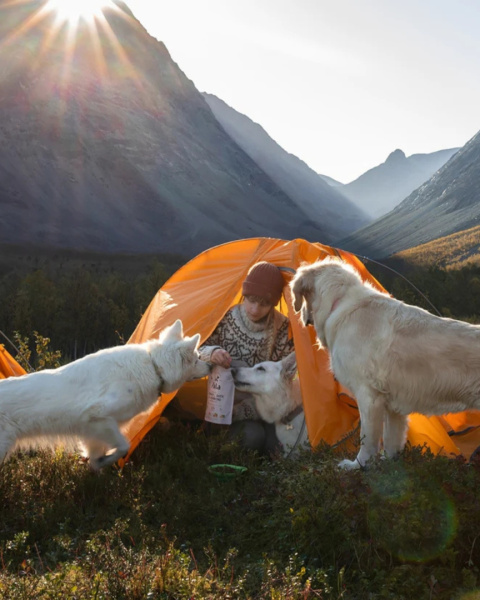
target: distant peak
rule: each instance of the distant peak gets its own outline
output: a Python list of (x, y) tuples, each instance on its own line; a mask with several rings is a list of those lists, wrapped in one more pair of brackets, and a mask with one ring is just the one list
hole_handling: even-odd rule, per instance
[(388, 157), (386, 161), (386, 162), (390, 162), (403, 160), (407, 159), (405, 154), (402, 150), (398, 149), (397, 149), (391, 153)]

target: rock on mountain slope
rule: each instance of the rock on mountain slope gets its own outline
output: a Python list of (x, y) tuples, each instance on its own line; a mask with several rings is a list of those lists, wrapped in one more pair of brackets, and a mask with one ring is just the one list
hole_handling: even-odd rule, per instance
[(0, 241), (115, 252), (176, 252), (189, 256), (218, 243), (249, 236), (300, 237), (327, 242), (339, 237), (345, 226), (339, 209), (337, 222), (331, 217), (329, 229), (317, 212), (292, 200), (225, 132), (194, 85), (174, 63), (164, 45), (151, 37), (122, 2), (104, 10), (104, 19), (98, 19), (94, 29), (82, 20), (74, 34), (67, 23), (58, 23), (54, 12), (46, 10), (46, 0), (0, 1), (0, 212)]
[(308, 212), (338, 237), (342, 236), (340, 230), (354, 231), (372, 220), (351, 201), (325, 182), (323, 178), (314, 171), (303, 161), (281, 148), (266, 132), (261, 126), (229, 106), (214, 95), (204, 93), (203, 95), (216, 117), (226, 131), (239, 145), (272, 179), (296, 203), (299, 208), (308, 207)]
[(411, 193), (424, 183), (457, 152), (459, 148), (454, 148), (427, 154), (416, 154), (406, 157), (403, 151), (398, 149), (391, 153), (385, 162), (369, 170), (353, 181), (337, 189), (375, 219), (391, 211)]
[(395, 209), (372, 224), (338, 242), (339, 247), (371, 257), (385, 257), (395, 253), (480, 224), (480, 131), (465, 145), (426, 183), (411, 194)]

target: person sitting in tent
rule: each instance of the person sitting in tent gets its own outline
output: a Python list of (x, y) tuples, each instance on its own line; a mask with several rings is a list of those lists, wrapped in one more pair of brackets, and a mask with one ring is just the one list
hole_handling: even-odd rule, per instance
[[(233, 366), (252, 366), (267, 360), (279, 361), (293, 351), (294, 347), (288, 318), (274, 308), (281, 299), (285, 282), (279, 268), (271, 263), (261, 261), (252, 266), (242, 284), (243, 301), (229, 309), (212, 334), (199, 349), (201, 359), (226, 368)], [(273, 453), (278, 447), (279, 443), (276, 437), (274, 424), (267, 424), (259, 418), (252, 398), (237, 391), (235, 397), (234, 420), (229, 431), (229, 436), (240, 440), (243, 446), (262, 452)]]

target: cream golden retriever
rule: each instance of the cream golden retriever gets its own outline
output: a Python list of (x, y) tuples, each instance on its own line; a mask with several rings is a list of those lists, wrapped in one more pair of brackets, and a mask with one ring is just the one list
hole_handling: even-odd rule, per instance
[(406, 439), (409, 413), (418, 412), (427, 415), (437, 415), (471, 409), (480, 409), (480, 327), (456, 320), (438, 317), (421, 308), (409, 305), (380, 292), (361, 280), (359, 273), (353, 267), (332, 258), (299, 268), (291, 284), (295, 308), (305, 325), (313, 324), (320, 343), (329, 351), (332, 371), (339, 382), (350, 390), (357, 399), (361, 422), (361, 447), (355, 461), (343, 460), (339, 465), (347, 470), (362, 466), (379, 451), (382, 438), (384, 453), (391, 457), (403, 449)]

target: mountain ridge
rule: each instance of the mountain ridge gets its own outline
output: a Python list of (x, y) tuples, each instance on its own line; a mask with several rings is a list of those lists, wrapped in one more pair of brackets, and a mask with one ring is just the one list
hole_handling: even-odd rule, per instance
[(54, 15), (42, 12), (47, 0), (30, 1), (20, 4), (0, 0), (0, 35), (3, 41), (0, 69), (0, 108), (3, 118), (0, 124), (0, 200), (1, 209), (0, 238), (4, 243), (20, 243), (109, 252), (173, 252), (191, 256), (211, 246), (243, 237), (305, 238), (329, 243), (343, 231), (341, 227), (326, 228), (323, 221), (292, 200), (226, 133), (193, 83), (172, 60), (164, 44), (154, 39), (136, 19), (122, 10), (123, 2), (103, 11), (109, 28), (97, 27), (95, 44), (85, 22), (77, 30), (74, 47), (68, 50), (69, 36), (68, 24), (56, 25)]
[(440, 150), (432, 153), (414, 154), (407, 157), (401, 149), (397, 149), (390, 153), (385, 162), (370, 169), (353, 181), (340, 187), (341, 193), (368, 213), (372, 218), (376, 219), (393, 210), (396, 206), (416, 189), (422, 185), (458, 151), (458, 148)]
[[(216, 96), (204, 92), (203, 96), (224, 129), (255, 162), (300, 206), (307, 205), (311, 214), (316, 215), (318, 219), (323, 221), (326, 227), (339, 229), (345, 227), (351, 230), (357, 229), (370, 220), (366, 214), (340, 192), (329, 184), (302, 160), (284, 149), (270, 137), (263, 127), (245, 115), (237, 111)], [(342, 222), (338, 223), (339, 214)]]
[(480, 221), (480, 132), (477, 132), (455, 155), (424, 184), (412, 193), (392, 211), (366, 227), (339, 241), (339, 246), (347, 250), (378, 258), (384, 257), (478, 225)]

